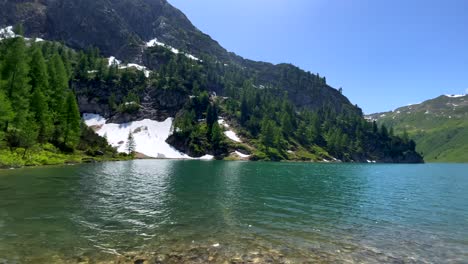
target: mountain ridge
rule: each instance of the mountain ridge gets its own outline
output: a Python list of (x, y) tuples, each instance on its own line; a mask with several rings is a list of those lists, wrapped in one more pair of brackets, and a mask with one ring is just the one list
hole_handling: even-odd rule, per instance
[(438, 162), (468, 162), (468, 136), (468, 94), (463, 95), (443, 95), (430, 99), (418, 104), (414, 104), (398, 108), (392, 111), (377, 113), (365, 116), (368, 120), (375, 121), (380, 125), (391, 127), (398, 133), (402, 134), (406, 133), (416, 141), (418, 151), (423, 153), (427, 161)]
[[(424, 160), (415, 150), (415, 142), (391, 134), (385, 129), (364, 120), (361, 109), (354, 105), (339, 91), (329, 86), (325, 77), (305, 71), (291, 64), (273, 64), (248, 60), (228, 52), (208, 36), (194, 27), (183, 14), (165, 1), (137, 0), (96, 1), (46, 0), (0, 1), (0, 24), (8, 23), (17, 25), (11, 38), (0, 43), (7, 55), (0, 60), (5, 70), (2, 77), (8, 83), (15, 74), (15, 56), (28, 57), (30, 51), (44, 54), (46, 64), (53, 65), (52, 59), (64, 68), (60, 75), (64, 87), (49, 87), (44, 83), (43, 107), (54, 109), (56, 115), (63, 115), (49, 89), (66, 89), (70, 100), (73, 94), (77, 98), (78, 111), (84, 116), (97, 116), (106, 122), (99, 127), (94, 127), (100, 136), (108, 138), (113, 147), (128, 153), (135, 153), (135, 140), (137, 150), (149, 145), (143, 142), (158, 142), (152, 149), (170, 145), (180, 153), (195, 158), (209, 156), (217, 159), (244, 158), (248, 156), (250, 160), (288, 160), (319, 161), (420, 163)], [(9, 130), (7, 121), (5, 125), (6, 144), (15, 148), (15, 131), (24, 131), (19, 122)], [(60, 143), (64, 140), (52, 136), (45, 140), (66, 151)], [(145, 148), (145, 155), (161, 157), (169, 153), (156, 153)], [(56, 71), (52, 66), (43, 73), (56, 78)], [(5, 100), (15, 105), (16, 97), (7, 96)], [(31, 100), (27, 94), (29, 87), (24, 86), (25, 102)], [(32, 37), (42, 37), (47, 41), (37, 43)], [(23, 109), (25, 114), (36, 109)], [(130, 130), (133, 123), (139, 127)], [(28, 71), (28, 66), (24, 65), (24, 73)], [(74, 151), (77, 144), (67, 150)], [(146, 120), (150, 123), (134, 123)], [(34, 145), (36, 138), (29, 142)], [(28, 43), (24, 50), (24, 40)], [(46, 120), (43, 124), (52, 125)]]
[[(115, 56), (122, 60), (140, 64), (143, 64), (143, 54), (146, 42), (157, 37), (159, 41), (185, 52), (192, 54), (197, 57), (212, 56), (217, 60), (228, 65), (233, 63), (246, 68), (257, 76), (258, 85), (276, 84), (281, 78), (282, 71), (291, 70), (300, 71), (297, 82), (290, 85), (281, 85), (289, 94), (291, 100), (299, 107), (310, 107), (316, 111), (323, 104), (317, 105), (316, 101), (322, 100), (325, 104), (333, 105), (337, 111), (341, 111), (344, 106), (350, 110), (362, 115), (362, 110), (352, 105), (350, 101), (335, 89), (325, 83), (308, 85), (311, 91), (298, 95), (296, 90), (299, 82), (310, 74), (292, 65), (284, 63), (275, 64), (245, 59), (225, 49), (216, 41), (195, 27), (183, 13), (165, 0), (118, 0), (114, 1), (100, 0), (95, 1), (49, 0), (32, 1), (28, 0), (0, 1), (0, 25), (5, 26), (19, 24), (23, 24), (26, 35), (64, 42), (72, 48), (85, 49), (92, 46), (99, 48), (105, 56)], [(215, 88), (215, 92), (222, 94), (224, 90)]]

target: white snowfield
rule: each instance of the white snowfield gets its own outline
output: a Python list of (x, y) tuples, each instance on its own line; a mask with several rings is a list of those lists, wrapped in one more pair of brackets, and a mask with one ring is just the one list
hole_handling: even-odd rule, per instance
[[(155, 121), (149, 119), (121, 124), (107, 123), (107, 120), (101, 116), (96, 114), (86, 113), (83, 116), (84, 121), (87, 126), (94, 127), (97, 134), (103, 137), (107, 138), (108, 143), (112, 146), (117, 148), (118, 152), (127, 153), (126, 146), (129, 133), (132, 131), (136, 146), (135, 152), (137, 152), (153, 158), (178, 159), (196, 159), (178, 151), (168, 144), (166, 140), (171, 134), (173, 119), (169, 118), (162, 122)], [(214, 157), (209, 154), (197, 159), (206, 160), (212, 160)]]
[[(166, 48), (170, 50), (172, 53), (177, 54), (181, 53), (179, 50), (171, 46), (158, 41), (157, 38), (151, 40), (146, 43), (146, 47), (150, 47), (161, 46)], [(184, 53), (184, 55), (188, 58), (194, 60), (199, 61), (201, 60), (194, 56), (193, 55)]]
[(146, 66), (143, 66), (138, 64), (132, 63), (124, 65), (121, 64), (123, 63), (119, 60), (117, 60), (114, 56), (110, 56), (112, 57), (108, 58), (108, 65), (109, 67), (115, 65), (117, 65), (119, 69), (132, 68), (134, 68), (140, 71), (144, 72), (145, 77), (149, 77), (151, 72), (152, 71), (148, 70)]

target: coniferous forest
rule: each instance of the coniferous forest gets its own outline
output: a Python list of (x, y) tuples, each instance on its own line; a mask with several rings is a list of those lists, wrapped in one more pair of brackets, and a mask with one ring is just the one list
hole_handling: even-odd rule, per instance
[(69, 85), (76, 74), (75, 70), (77, 66), (76, 61), (78, 54), (62, 45), (50, 42), (36, 42), (19, 37), (4, 39), (0, 43), (0, 166), (9, 166), (59, 164), (69, 162), (80, 162), (90, 155), (95, 156), (96, 151), (102, 156), (117, 158), (117, 153), (107, 145), (105, 139), (99, 137), (91, 130), (82, 124), (79, 110), (75, 95)]
[[(99, 137), (82, 123), (77, 98), (81, 97), (105, 107), (107, 116), (116, 118), (141, 115), (149, 108), (161, 110), (155, 119), (175, 116), (173, 134), (167, 141), (177, 149), (194, 157), (211, 154), (220, 159), (227, 158), (232, 151), (240, 151), (250, 155), (250, 160), (285, 160), (318, 161), (328, 160), (357, 161), (377, 160), (383, 162), (421, 162), (421, 158), (415, 151), (415, 144), (406, 136), (396, 136), (391, 129), (365, 121), (359, 108), (351, 106), (323, 103), (310, 107), (300, 107), (294, 104), (284, 87), (293, 87), (297, 93), (312, 93), (326, 84), (326, 78), (287, 65), (270, 74), (280, 77), (267, 79), (258, 71), (252, 71), (238, 65), (221, 63), (209, 55), (193, 60), (183, 52), (175, 54), (165, 47), (157, 46), (146, 49), (142, 59), (152, 70), (147, 77), (145, 72), (134, 67), (121, 67), (100, 55), (99, 50), (91, 47), (84, 51), (74, 50), (56, 42), (40, 41), (16, 37), (0, 41), (0, 117), (1, 163), (24, 165), (51, 164), (67, 162), (79, 162), (90, 157), (125, 158), (109, 146), (104, 138)], [(218, 121), (221, 117), (229, 122), (243, 139), (243, 143), (237, 143), (227, 139)], [(178, 102), (172, 105), (166, 101)]]

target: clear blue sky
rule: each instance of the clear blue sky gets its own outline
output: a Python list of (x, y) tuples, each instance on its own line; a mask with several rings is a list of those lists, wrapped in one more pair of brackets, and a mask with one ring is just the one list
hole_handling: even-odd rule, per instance
[(326, 76), (329, 84), (335, 87), (343, 87), (344, 93), (354, 104), (358, 104), (367, 113), (384, 111), (412, 103), (417, 103), (444, 94), (457, 94), (468, 93), (468, 0), (462, 0), (305, 0), (169, 0), (170, 3), (184, 12), (196, 27), (208, 34), (227, 49), (247, 58), (275, 63), (288, 62), (310, 71)]

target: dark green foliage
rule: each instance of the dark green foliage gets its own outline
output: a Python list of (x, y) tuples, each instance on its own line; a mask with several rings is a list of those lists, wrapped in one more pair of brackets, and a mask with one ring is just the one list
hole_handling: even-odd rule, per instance
[[(378, 124), (390, 128), (389, 135), (400, 135), (404, 143), (408, 144), (410, 149), (414, 149), (415, 142), (417, 145), (416, 150), (422, 153), (427, 161), (432, 162), (468, 162), (468, 96), (448, 97), (450, 96), (440, 96), (436, 98), (428, 100), (422, 103), (409, 106), (401, 107), (391, 112), (373, 114), (368, 117), (377, 120)], [(410, 138), (415, 141), (411, 142)]]
[[(62, 151), (71, 152), (78, 150), (95, 153), (100, 152), (115, 153), (115, 151), (104, 142), (94, 133), (82, 127), (80, 114), (75, 96), (69, 86), (69, 82), (76, 56), (71, 50), (55, 43), (46, 42), (42, 43), (26, 43), (22, 37), (0, 41), (0, 149), (6, 148), (10, 151), (21, 154), (22, 162), (27, 161), (29, 156), (44, 152), (54, 156), (52, 152)], [(37, 163), (40, 164), (48, 164), (50, 160)], [(97, 151), (98, 147), (103, 151)]]
[[(242, 146), (252, 151), (254, 159), (280, 160), (286, 159), (315, 160), (334, 157), (346, 161), (364, 161), (368, 159), (384, 161), (404, 161), (407, 155), (414, 152), (414, 143), (405, 137), (400, 138), (387, 129), (365, 121), (358, 109), (345, 102), (337, 90), (337, 103), (321, 100), (323, 91), (329, 91), (324, 77), (304, 72), (290, 65), (279, 65), (280, 72), (272, 72), (276, 77), (268, 77), (267, 67), (253, 71), (236, 64), (225, 65), (209, 55), (201, 57), (202, 61), (191, 60), (182, 53), (174, 54), (161, 46), (147, 49), (143, 58), (153, 70), (148, 79), (143, 72), (133, 68), (120, 69), (117, 65), (107, 66), (107, 60), (100, 57), (98, 50), (92, 48), (78, 53), (57, 44), (50, 43), (34, 44), (29, 48), (16, 39), (3, 42), (0, 46), (1, 75), (0, 89), (4, 94), (0, 99), (6, 102), (0, 110), (6, 113), (0, 120), (0, 128), (7, 133), (9, 146), (29, 148), (29, 142), (44, 144), (52, 143), (63, 151), (84, 150), (88, 147), (89, 153), (99, 153), (92, 144), (105, 145), (97, 140), (88, 141), (83, 135), (91, 135), (82, 126), (74, 93), (108, 107), (113, 115), (125, 114), (136, 115), (148, 110), (166, 111), (175, 117), (174, 132), (168, 142), (180, 150), (192, 156), (211, 154), (221, 158)], [(219, 116), (229, 119), (235, 130), (245, 141), (246, 145), (236, 143), (226, 138), (218, 122)], [(22, 132), (33, 127), (21, 127), (19, 120), (28, 120), (37, 132), (31, 135), (32, 140), (20, 142), (19, 137)], [(176, 109), (170, 109), (169, 97), (156, 98), (155, 94), (172, 94), (183, 103)], [(305, 105), (296, 103), (305, 95), (318, 98)], [(23, 109), (17, 105), (17, 100), (25, 102)], [(19, 78), (19, 82), (10, 82), (13, 75)], [(9, 90), (9, 83), (19, 87)], [(28, 68), (30, 57), (35, 58)], [(11, 66), (18, 64), (20, 71)], [(23, 60), (17, 60), (18, 54)]]
[(67, 92), (67, 97), (62, 111), (62, 115), (60, 119), (60, 125), (62, 129), (62, 138), (59, 139), (69, 148), (74, 149), (78, 145), (81, 132), (81, 128), (80, 124), (81, 122), (80, 115), (78, 107), (75, 96), (71, 91)]
[(30, 106), (32, 116), (37, 125), (38, 133), (38, 140), (40, 143), (44, 143), (48, 142), (51, 138), (54, 129), (52, 119), (47, 102), (46, 98), (41, 90), (45, 90), (47, 87), (39, 89), (35, 89), (32, 96)]

